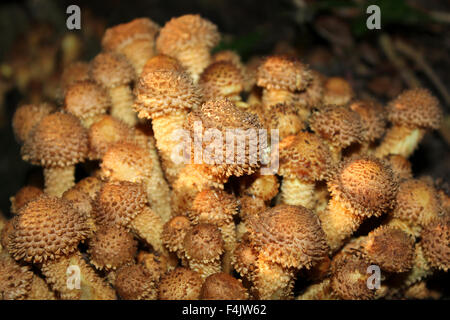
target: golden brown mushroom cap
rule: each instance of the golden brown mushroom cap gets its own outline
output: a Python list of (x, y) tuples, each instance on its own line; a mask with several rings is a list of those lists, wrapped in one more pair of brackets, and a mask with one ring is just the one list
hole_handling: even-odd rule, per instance
[(394, 207), (398, 185), (390, 168), (384, 161), (370, 157), (363, 157), (359, 158), (348, 159), (342, 163), (333, 178), (328, 182), (328, 187), (333, 197), (344, 200), (343, 205), (359, 216), (379, 216)]
[(318, 217), (312, 211), (300, 206), (283, 205), (279, 205), (253, 216), (248, 217), (247, 224), (250, 240), (255, 242), (261, 249), (260, 255), (269, 261), (280, 264), (284, 267), (294, 267), (299, 269), (303, 267), (309, 268), (316, 262), (321, 260), (328, 250), (325, 235), (321, 227)]
[(95, 204), (96, 208), (95, 212), (96, 216), (96, 220), (99, 225), (103, 225), (112, 224), (127, 227), (136, 216), (142, 211), (148, 200), (146, 193), (142, 185), (140, 184), (127, 181), (111, 181), (104, 184), (98, 194)]
[(64, 96), (68, 87), (75, 83), (75, 82), (89, 80), (89, 64), (85, 62), (77, 61), (65, 67), (61, 76), (61, 85)]
[(189, 260), (208, 262), (216, 260), (221, 256), (224, 251), (224, 243), (221, 232), (215, 225), (203, 223), (193, 226), (185, 235), (183, 242), (184, 253)]
[(220, 35), (217, 29), (217, 26), (208, 20), (203, 18), (199, 15), (189, 14), (173, 18), (164, 25), (161, 29), (158, 37), (156, 43), (157, 50), (161, 53), (176, 57), (187, 49), (191, 49), (199, 47), (203, 47), (210, 50), (217, 45), (220, 39)]
[(241, 218), (241, 219), (245, 220), (249, 216), (260, 213), (260, 212), (264, 211), (267, 207), (264, 200), (262, 198), (254, 196), (244, 195), (239, 198), (240, 207), (240, 211), (239, 214)]
[(37, 165), (48, 167), (63, 167), (73, 165), (84, 160), (88, 151), (88, 143), (86, 130), (75, 116), (58, 112), (46, 116), (35, 126), (27, 139), (21, 149), (23, 159)]
[(16, 260), (23, 260), (27, 262), (39, 263), (57, 259), (62, 256), (68, 255), (76, 250), (78, 243), (86, 238), (89, 234), (89, 228), (84, 217), (77, 211), (73, 207), (68, 200), (44, 195), (30, 202), (24, 207), (20, 211), (16, 219), (14, 219), (14, 232), (10, 240), (9, 247), (9, 251)]
[(106, 88), (112, 88), (123, 85), (127, 85), (131, 83), (135, 76), (133, 67), (123, 55), (113, 52), (102, 52), (93, 59), (90, 66), (90, 74), (92, 79)]
[(387, 226), (381, 226), (369, 233), (365, 245), (365, 249), (371, 262), (379, 266), (383, 270), (389, 272), (405, 272), (411, 269), (413, 265), (414, 253), (414, 239), (400, 229)]
[(331, 77), (325, 80), (324, 87), (324, 94), (323, 98), (324, 104), (328, 104), (345, 105), (353, 98), (354, 94), (353, 90), (350, 84), (344, 79), (340, 77)]
[(447, 215), (439, 219), (436, 219), (427, 225), (423, 230), (421, 234), (422, 240), (421, 238), (420, 244), (423, 250), (424, 255), (429, 263), (434, 267), (438, 269), (443, 270), (446, 272), (450, 269), (450, 217)]
[(73, 187), (75, 188), (87, 194), (88, 194), (91, 199), (91, 200), (95, 200), (97, 196), (97, 194), (100, 190), (103, 184), (103, 182), (99, 179), (95, 177), (90, 176), (83, 179), (76, 183), (77, 184)]
[(137, 251), (137, 242), (129, 231), (123, 228), (111, 225), (100, 228), (89, 242), (89, 251), (92, 263), (98, 270), (114, 270), (123, 265), (132, 261)]
[(14, 220), (17, 218), (15, 217), (14, 217), (9, 220), (6, 221), (1, 231), (0, 232), (0, 243), (4, 250), (7, 249), (11, 238), (14, 231)]
[(22, 266), (12, 259), (6, 251), (0, 252), (0, 300), (22, 300), (26, 298), (29, 293), (31, 289), (31, 285), (33, 276), (33, 272), (30, 271), (28, 267)]
[(389, 163), (395, 176), (396, 176), (399, 181), (407, 179), (411, 179), (413, 178), (412, 167), (411, 162), (406, 158), (400, 155), (397, 155), (393, 154), (388, 156), (387, 155), (386, 159)]
[(201, 74), (199, 81), (199, 85), (202, 89), (204, 101), (224, 98), (230, 95), (238, 95), (243, 90), (244, 82), (241, 71), (231, 62), (225, 61), (221, 61), (210, 64)]
[[(200, 123), (203, 130), (200, 134), (204, 135), (207, 130), (217, 130), (221, 133), (222, 139), (222, 155), (215, 153), (208, 157), (208, 161), (203, 160), (204, 163), (213, 164), (208, 166), (215, 177), (219, 177), (240, 176), (253, 173), (259, 167), (260, 163), (259, 159), (262, 152), (260, 149), (258, 136), (261, 125), (256, 116), (238, 109), (230, 100), (223, 100), (209, 101), (205, 103), (198, 109), (191, 112), (188, 116), (186, 127), (191, 132), (191, 137), (195, 139), (194, 135), (198, 134), (196, 128)], [(234, 150), (233, 159), (227, 157), (227, 145), (226, 141), (227, 135), (234, 144)], [(192, 156), (194, 156), (195, 147), (202, 147), (204, 151), (208, 146), (205, 141), (202, 146), (195, 146), (192, 150)], [(244, 155), (243, 159), (239, 159), (240, 154)]]
[(147, 39), (153, 41), (159, 29), (159, 27), (156, 23), (151, 20), (147, 18), (137, 18), (129, 22), (117, 25), (106, 30), (102, 39), (102, 47), (106, 50), (119, 51), (126, 46), (131, 42), (135, 40), (143, 39)]
[(132, 265), (124, 266), (117, 270), (115, 286), (116, 289), (121, 298), (127, 300), (152, 300), (156, 299), (157, 292), (156, 283), (157, 280), (151, 272), (142, 264), (134, 264)]
[(200, 295), (200, 299), (207, 300), (245, 300), (248, 298), (248, 294), (241, 281), (237, 279), (226, 273), (221, 272), (221, 273), (212, 274), (206, 278), (202, 286)]
[(246, 234), (241, 241), (236, 247), (233, 252), (232, 259), (232, 264), (235, 270), (241, 275), (247, 277), (251, 277), (252, 273), (257, 268), (258, 250), (251, 242), (248, 238), (248, 234)]
[(133, 182), (141, 182), (150, 177), (152, 172), (152, 163), (151, 156), (148, 151), (133, 143), (125, 142), (119, 142), (110, 147), (104, 155), (100, 166), (101, 168), (101, 176), (106, 179), (115, 180), (123, 180)]
[(189, 219), (185, 216), (175, 216), (165, 223), (162, 234), (161, 233), (161, 238), (164, 244), (169, 250), (169, 251), (174, 252), (178, 251), (182, 249), (183, 240), (185, 236), (191, 225)]
[(153, 118), (176, 112), (180, 110), (184, 110), (188, 111), (199, 106), (201, 101), (201, 92), (193, 83), (189, 75), (176, 64), (168, 63), (166, 60), (156, 56), (147, 61), (144, 71), (141, 75), (135, 88), (136, 98), (134, 108), (137, 113), (139, 118)]
[(268, 201), (274, 198), (278, 194), (279, 190), (279, 183), (277, 177), (274, 175), (263, 175), (259, 173), (256, 173), (250, 176), (245, 176), (242, 180), (241, 185), (241, 190), (242, 194), (247, 195), (254, 196), (260, 198), (264, 201)]
[(363, 141), (364, 133), (364, 129), (359, 114), (344, 106), (339, 106), (329, 105), (314, 113), (311, 117), (310, 122), (310, 126), (312, 130), (324, 139), (331, 142), (331, 144), (342, 148), (349, 146), (350, 144)]
[(419, 225), (423, 227), (440, 215), (441, 215), (442, 210), (438, 195), (433, 185), (424, 179), (409, 179), (411, 180), (406, 180), (400, 183), (396, 199), (397, 204), (393, 212), (393, 216)]
[(159, 284), (159, 299), (164, 300), (199, 300), (200, 293), (203, 281), (199, 273), (189, 269), (179, 267), (174, 270), (163, 276)]
[(439, 128), (443, 117), (442, 110), (437, 99), (426, 89), (420, 88), (403, 91), (397, 98), (396, 98), (388, 104), (388, 116), (390, 121), (395, 124), (411, 127), (415, 127), (437, 129)]
[(320, 108), (323, 100), (324, 91), (324, 87), (325, 77), (318, 72), (314, 70), (310, 70), (311, 81), (306, 90), (300, 92), (296, 92), (293, 97), (293, 104), (298, 107), (305, 107), (309, 109)]
[(23, 143), (27, 138), (33, 127), (38, 123), (46, 116), (55, 110), (55, 108), (52, 104), (46, 103), (42, 103), (40, 104), (25, 104), (18, 107), (14, 113), (12, 120), (12, 127), (16, 138), (19, 143)]
[(72, 187), (64, 192), (62, 196), (62, 198), (63, 198), (70, 201), (73, 207), (86, 217), (86, 218), (90, 218), (93, 209), (93, 205), (92, 200), (88, 194), (75, 187)]
[(65, 96), (64, 106), (65, 110), (81, 119), (85, 119), (97, 115), (106, 113), (111, 104), (109, 96), (103, 87), (91, 80), (86, 80), (82, 81), (76, 82), (68, 87)]
[(193, 201), (189, 216), (192, 222), (197, 223), (210, 223), (216, 225), (221, 225), (232, 221), (234, 215), (238, 214), (238, 204), (237, 200), (233, 195), (229, 194), (222, 190), (214, 189), (199, 192)]
[(269, 90), (287, 90), (293, 92), (303, 90), (305, 89), (311, 80), (311, 76), (308, 68), (298, 60), (292, 57), (277, 55), (267, 57), (259, 66), (257, 72), (257, 85), (265, 88)]
[(315, 181), (325, 179), (329, 174), (332, 167), (332, 160), (329, 148), (324, 143), (317, 135), (307, 132), (300, 132), (296, 135), (288, 136), (280, 142), (279, 149), (279, 174), (284, 177), (292, 178), (296, 178), (307, 181)]
[(386, 129), (387, 119), (387, 114), (383, 106), (371, 100), (360, 100), (350, 103), (350, 109), (358, 113), (361, 119), (362, 125), (365, 131), (365, 141), (372, 142), (382, 137)]
[(288, 136), (297, 134), (300, 130), (305, 129), (304, 122), (300, 117), (294, 104), (288, 104), (282, 103), (269, 106), (266, 113), (266, 123), (267, 129), (278, 129), (280, 139), (283, 139)]
[(36, 198), (44, 193), (43, 190), (37, 187), (31, 185), (27, 185), (18, 190), (16, 194), (12, 197), (10, 198), (11, 202), (11, 211), (13, 214), (17, 214), (20, 209), (30, 201)]

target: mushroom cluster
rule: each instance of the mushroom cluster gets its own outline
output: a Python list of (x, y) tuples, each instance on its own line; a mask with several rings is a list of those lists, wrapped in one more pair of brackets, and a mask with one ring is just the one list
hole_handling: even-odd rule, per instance
[[(67, 65), (60, 80), (62, 98), (55, 104), (44, 102), (20, 105), (15, 111), (12, 126), (24, 160), (42, 168), (44, 184), (28, 183), (11, 197), (11, 219), (0, 218), (0, 299), (119, 299), (142, 300), (169, 299), (371, 299), (436, 298), (440, 293), (427, 288), (427, 278), (450, 269), (450, 194), (430, 177), (414, 177), (409, 159), (428, 130), (438, 129), (443, 116), (439, 102), (427, 89), (408, 89), (385, 106), (379, 102), (357, 98), (351, 84), (344, 78), (324, 76), (293, 56), (271, 55), (244, 63), (235, 51), (213, 51), (222, 37), (214, 23), (198, 15), (190, 14), (170, 19), (163, 27), (145, 17), (105, 29), (101, 44), (102, 51), (89, 62), (78, 62)], [(375, 267), (378, 278), (371, 277)]]

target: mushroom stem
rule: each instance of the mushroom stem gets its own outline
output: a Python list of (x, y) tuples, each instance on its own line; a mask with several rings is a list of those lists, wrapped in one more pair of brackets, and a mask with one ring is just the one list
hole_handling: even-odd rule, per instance
[[(44, 264), (41, 269), (43, 274), (53, 290), (57, 291), (61, 299), (72, 300), (115, 300), (116, 298), (115, 291), (105, 283), (83, 259), (80, 253), (77, 252), (71, 255), (63, 257), (55, 261), (50, 261)], [(70, 269), (71, 265), (75, 267), (73, 272), (70, 274)], [(77, 283), (79, 279), (79, 289), (77, 289)], [(79, 270), (80, 274), (76, 274)], [(70, 281), (72, 278), (73, 282)]]
[(145, 64), (150, 58), (154, 56), (155, 52), (154, 45), (153, 41), (149, 41), (148, 39), (135, 39), (127, 45), (120, 50), (128, 59), (132, 65), (135, 70), (137, 76), (139, 76), (141, 73)]
[(293, 93), (287, 90), (264, 89), (263, 91), (262, 98), (263, 105), (267, 108), (274, 105), (278, 104), (282, 104), (284, 103), (288, 104), (292, 103), (293, 99)]
[(175, 131), (182, 129), (187, 115), (187, 111), (180, 111), (178, 112), (169, 114), (162, 117), (157, 117), (152, 119), (152, 124), (156, 141), (156, 145), (161, 155), (163, 168), (170, 185), (174, 182), (179, 172), (184, 165), (184, 163), (176, 163), (170, 158), (179, 145), (180, 143), (173, 135)]
[(132, 108), (133, 102), (133, 96), (130, 87), (127, 85), (122, 85), (109, 89), (109, 93), (111, 98), (112, 104), (111, 111), (111, 115), (116, 118), (133, 127), (137, 122), (137, 118), (135, 113)]
[(144, 240), (149, 244), (156, 250), (160, 252), (165, 252), (161, 238), (161, 234), (163, 230), (163, 224), (160, 216), (152, 210), (147, 206), (132, 220), (130, 227), (132, 231), (138, 235), (138, 237)]
[(296, 297), (296, 300), (336, 300), (337, 298), (333, 293), (331, 286), (331, 283), (329, 278), (327, 278), (318, 283), (313, 284), (306, 288), (306, 289), (303, 293)]
[(281, 201), (286, 204), (293, 205), (300, 205), (305, 207), (309, 209), (313, 209), (315, 207), (317, 200), (315, 196), (315, 183), (294, 178), (284, 178), (281, 185)]
[(64, 192), (69, 189), (75, 185), (75, 180), (74, 176), (75, 172), (75, 165), (63, 167), (56, 167), (44, 168), (43, 172), (45, 180), (45, 192), (50, 195), (61, 197)]
[(380, 158), (390, 154), (396, 154), (404, 156), (406, 158), (410, 156), (415, 150), (425, 134), (425, 130), (417, 128), (411, 128), (403, 126), (393, 126), (386, 134), (381, 144), (375, 151), (375, 156)]
[(290, 270), (282, 267), (275, 263), (271, 263), (261, 258), (259, 257), (253, 283), (257, 291), (258, 299), (265, 300), (279, 300), (292, 298), (291, 297), (295, 278), (293, 272)]
[(180, 62), (187, 70), (191, 76), (195, 85), (198, 82), (200, 75), (203, 71), (210, 63), (211, 58), (210, 53), (207, 47), (194, 47), (192, 48), (187, 48), (183, 53), (178, 55), (177, 58)]

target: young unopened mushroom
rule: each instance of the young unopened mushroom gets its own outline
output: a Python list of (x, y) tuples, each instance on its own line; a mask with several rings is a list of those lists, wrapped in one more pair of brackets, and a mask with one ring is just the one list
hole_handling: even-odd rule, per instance
[(84, 126), (88, 128), (99, 119), (100, 116), (106, 113), (111, 104), (110, 99), (105, 89), (98, 84), (90, 80), (76, 82), (67, 88), (64, 101), (64, 106), (65, 110), (79, 118)]
[(47, 103), (42, 103), (40, 104), (24, 104), (18, 107), (15, 111), (12, 120), (12, 126), (16, 140), (20, 143), (24, 143), (32, 129), (36, 124), (40, 122), (43, 118), (51, 113), (56, 109), (54, 105)]
[(133, 265), (124, 266), (117, 270), (115, 285), (117, 292), (122, 299), (129, 300), (156, 300), (158, 294), (157, 283), (160, 277), (155, 277), (155, 275), (142, 264), (131, 264)]
[(135, 74), (139, 76), (144, 66), (148, 59), (155, 55), (155, 39), (156, 35), (159, 30), (159, 26), (154, 22), (147, 18), (138, 18), (128, 22), (114, 26), (106, 30), (102, 39), (102, 46), (105, 51), (114, 51), (123, 54), (132, 64), (135, 70)]
[(281, 202), (292, 205), (301, 205), (309, 209), (313, 209), (316, 205), (317, 201), (315, 194), (316, 181), (324, 180), (329, 174), (332, 168), (332, 160), (330, 150), (317, 135), (307, 132), (301, 132), (296, 135), (287, 137), (280, 142), (279, 151), (279, 159), (280, 163), (279, 170), (279, 174), (284, 177), (281, 186)]
[(65, 66), (61, 76), (61, 85), (60, 83), (61, 91), (61, 96), (64, 97), (66, 93), (68, 87), (69, 87), (76, 82), (81, 81), (89, 80), (90, 77), (89, 72), (89, 63), (79, 61)]
[(174, 160), (173, 156), (180, 156), (175, 153), (180, 143), (179, 139), (180, 133), (174, 136), (183, 126), (189, 111), (198, 107), (201, 101), (201, 97), (199, 89), (193, 84), (191, 79), (188, 74), (179, 67), (175, 67), (171, 58), (167, 57), (156, 56), (148, 61), (135, 89), (137, 97), (134, 106), (139, 118), (151, 119), (157, 147), (161, 154), (163, 168), (170, 183), (173, 183), (184, 164), (178, 159)]
[(161, 300), (198, 300), (200, 296), (203, 280), (199, 273), (189, 269), (179, 267), (172, 271), (162, 277), (160, 283), (159, 281), (158, 298)]
[(199, 15), (188, 14), (179, 17), (173, 18), (162, 27), (156, 42), (156, 45), (159, 52), (175, 58), (180, 61), (182, 65), (186, 68), (193, 78), (194, 82), (198, 81), (200, 75), (209, 64), (211, 59), (210, 52), (218, 43), (220, 39), (220, 35), (217, 29), (217, 26), (208, 20), (203, 18)]
[(342, 157), (342, 150), (347, 147), (355, 143), (361, 143), (364, 138), (364, 128), (361, 119), (358, 113), (345, 106), (334, 106), (330, 105), (320, 109), (311, 116), (310, 121), (310, 125), (311, 129), (328, 143), (335, 162), (339, 162)]
[(165, 247), (171, 252), (176, 254), (179, 258), (183, 258), (183, 244), (184, 238), (186, 234), (191, 227), (191, 223), (188, 217), (179, 215), (174, 217), (164, 224), (163, 231), (161, 235), (161, 239)]
[(314, 70), (310, 70), (311, 81), (305, 90), (298, 92), (294, 93), (293, 99), (293, 103), (296, 108), (298, 115), (304, 124), (308, 123), (310, 115), (312, 110), (316, 108), (320, 108), (323, 102), (324, 88), (325, 77), (321, 74)]
[(210, 275), (205, 280), (202, 286), (200, 295), (200, 299), (205, 300), (248, 300), (248, 295), (247, 291), (239, 280), (224, 272)]
[(419, 88), (407, 90), (402, 93), (388, 104), (388, 116), (389, 120), (393, 125), (387, 132), (381, 144), (375, 151), (375, 155), (379, 157), (383, 157), (389, 154), (399, 154), (407, 158), (414, 152), (427, 130), (439, 128), (443, 117), (441, 108), (437, 99), (426, 89)]
[(263, 88), (262, 104), (267, 108), (270, 106), (281, 103), (292, 104), (294, 100), (294, 92), (305, 90), (311, 81), (311, 76), (308, 68), (295, 58), (284, 56), (270, 56), (262, 62), (257, 71), (257, 85)]
[[(83, 259), (77, 247), (79, 242), (85, 239), (89, 233), (89, 228), (83, 216), (73, 208), (68, 200), (53, 197), (45, 195), (30, 202), (21, 209), (14, 221), (14, 230), (8, 246), (9, 251), (14, 259), (35, 264), (39, 267), (45, 277), (48, 284), (56, 291), (62, 299), (115, 299), (115, 294)], [(67, 286), (67, 271), (70, 266), (74, 266), (80, 273), (80, 288)]]
[(326, 105), (332, 104), (337, 105), (345, 105), (351, 101), (354, 95), (353, 89), (349, 83), (345, 79), (338, 77), (331, 77), (325, 80), (324, 87), (323, 103)]
[(228, 99), (236, 103), (236, 105), (242, 105), (243, 103), (240, 94), (243, 90), (244, 82), (241, 72), (233, 63), (225, 61), (219, 61), (208, 66), (201, 74), (198, 84), (202, 91), (204, 101), (229, 98)]
[(76, 185), (72, 188), (74, 188), (86, 194), (90, 197), (90, 199), (94, 201), (96, 199), (98, 191), (102, 188), (103, 182), (98, 178), (90, 176), (83, 179), (76, 183)]
[(135, 77), (134, 70), (125, 57), (117, 53), (109, 52), (97, 54), (91, 63), (90, 72), (92, 79), (107, 89), (109, 95), (111, 99), (111, 115), (116, 118), (121, 120), (128, 125), (133, 126), (137, 123), (137, 118), (132, 107), (134, 98), (130, 86), (131, 83)]
[(75, 164), (82, 161), (87, 157), (88, 149), (88, 139), (86, 130), (75, 116), (58, 112), (44, 117), (33, 129), (30, 133), (21, 150), (23, 159), (36, 165), (40, 165), (44, 167), (45, 186), (45, 192), (51, 195), (61, 196), (65, 191), (74, 185)]
[(342, 163), (332, 179), (328, 183), (328, 188), (332, 197), (328, 205), (327, 209), (318, 213), (323, 229), (326, 233), (328, 244), (333, 252), (337, 250), (342, 245), (344, 240), (357, 230), (364, 219), (374, 216), (379, 216), (394, 207), (398, 185), (389, 166), (382, 161), (374, 158), (367, 157), (348, 159)]
[(275, 175), (263, 174), (259, 171), (249, 176), (246, 176), (241, 179), (240, 190), (241, 194), (261, 199), (263, 202), (268, 203), (278, 194), (280, 185), (278, 179)]
[(423, 250), (424, 256), (428, 262), (433, 268), (445, 271), (446, 273), (450, 268), (450, 218), (447, 214), (447, 216), (440, 218), (434, 220), (424, 228), (421, 234), (421, 239), (419, 243)]
[(277, 104), (275, 105), (271, 105), (266, 111), (265, 117), (266, 119), (266, 125), (268, 130), (274, 129), (273, 130), (277, 129), (278, 131), (279, 139), (281, 140), (290, 135), (294, 135), (298, 133), (305, 128), (304, 122), (300, 117), (297, 111), (297, 108), (292, 104)]
[(241, 76), (244, 81), (244, 85), (243, 90), (246, 91), (250, 91), (250, 90), (252, 86), (251, 82), (247, 73), (246, 66), (242, 63), (241, 58), (238, 53), (232, 50), (223, 50), (216, 52), (212, 57), (211, 62), (213, 63), (221, 61), (225, 61), (233, 63), (239, 70), (241, 72)]
[(287, 298), (291, 296), (295, 271), (304, 268), (309, 269), (325, 255), (328, 249), (324, 232), (321, 228), (319, 219), (312, 211), (300, 206), (278, 205), (248, 219), (249, 240), (256, 245), (257, 258), (256, 269), (251, 278), (260, 299)]
[(18, 190), (16, 194), (12, 197), (10, 197), (11, 205), (11, 213), (16, 214), (17, 214), (20, 209), (30, 201), (38, 197), (43, 194), (43, 190), (35, 186), (29, 185), (27, 185)]
[(90, 239), (96, 231), (97, 229), (94, 218), (94, 212), (93, 214), (94, 208), (93, 201), (89, 195), (78, 188), (74, 186), (63, 193), (62, 198), (70, 201), (72, 205), (76, 210), (83, 215), (86, 220), (86, 222), (90, 229), (90, 233), (87, 239)]

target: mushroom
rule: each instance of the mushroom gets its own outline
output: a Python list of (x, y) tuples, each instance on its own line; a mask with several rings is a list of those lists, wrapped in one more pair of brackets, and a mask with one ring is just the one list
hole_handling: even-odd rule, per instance
[(394, 174), (399, 182), (405, 180), (413, 179), (412, 166), (408, 159), (400, 155), (393, 155), (395, 154), (385, 157), (385, 158), (389, 163), (391, 167)]
[(99, 119), (99, 117), (107, 112), (111, 104), (109, 96), (105, 89), (98, 84), (90, 80), (85, 80), (83, 81), (76, 82), (68, 87), (64, 99), (64, 106), (65, 110), (79, 118), (84, 126), (88, 128)]
[(40, 165), (44, 167), (45, 186), (45, 192), (51, 195), (61, 196), (65, 191), (74, 185), (75, 164), (82, 161), (86, 158), (88, 151), (88, 140), (86, 131), (83, 127), (78, 119), (72, 115), (58, 112), (46, 116), (33, 128), (21, 149), (23, 159), (36, 165)]
[(51, 104), (47, 103), (43, 103), (39, 104), (24, 104), (18, 107), (15, 111), (12, 120), (12, 126), (15, 137), (18, 142), (22, 144), (28, 137), (34, 126), (42, 120), (46, 116), (53, 112), (55, 110), (55, 106)]
[(147, 18), (138, 18), (129, 22), (117, 25), (106, 30), (102, 39), (102, 46), (105, 51), (114, 51), (123, 54), (130, 62), (133, 65), (136, 75), (139, 76), (145, 64), (155, 53), (155, 37), (159, 30), (159, 26), (154, 22)]
[(321, 107), (323, 103), (324, 87), (325, 77), (317, 71), (310, 69), (310, 75), (311, 79), (309, 84), (305, 90), (299, 92), (295, 92), (293, 96), (293, 104), (297, 111), (298, 115), (301, 120), (305, 124), (309, 122), (309, 118), (311, 114), (311, 110)]
[(133, 68), (125, 57), (121, 54), (110, 52), (105, 52), (97, 55), (92, 61), (90, 67), (90, 74), (93, 80), (94, 80), (106, 89), (111, 99), (111, 116), (121, 120), (128, 125), (133, 126), (137, 123), (137, 119), (133, 109), (132, 108), (134, 98), (131, 90), (130, 85), (135, 77)]
[(197, 300), (199, 299), (203, 281), (200, 275), (196, 272), (192, 270), (185, 268), (179, 267), (165, 275), (161, 279), (159, 283), (158, 296), (159, 300)]
[(44, 193), (43, 190), (37, 187), (31, 185), (27, 185), (18, 190), (14, 196), (10, 197), (11, 207), (11, 213), (15, 214), (19, 213), (17, 212), (30, 201), (38, 197)]
[(426, 131), (432, 129), (438, 129), (442, 120), (442, 110), (437, 99), (428, 90), (421, 88), (406, 90), (388, 104), (388, 117), (393, 126), (387, 132), (381, 144), (375, 151), (376, 157), (383, 157), (389, 154), (398, 154), (408, 158), (415, 150), (422, 139)]
[(354, 95), (353, 89), (349, 83), (344, 79), (340, 77), (331, 77), (326, 79), (324, 83), (324, 87), (323, 102), (326, 105), (345, 105), (349, 103), (352, 99)]
[[(89, 233), (89, 228), (83, 216), (73, 208), (69, 201), (64, 199), (43, 195), (22, 208), (14, 221), (14, 231), (11, 236), (8, 249), (14, 259), (31, 263), (39, 267), (47, 282), (59, 295), (63, 299), (115, 299), (115, 294), (83, 259), (77, 247), (79, 242), (85, 240)], [(70, 266), (75, 266), (79, 272), (80, 288), (67, 286), (67, 271)]]
[(75, 83), (81, 81), (85, 81), (90, 79), (89, 70), (89, 65), (87, 62), (77, 61), (66, 66), (63, 71), (61, 75), (60, 83), (61, 89), (61, 95), (63, 98), (66, 94), (68, 86), (69, 87)]
[(122, 299), (129, 300), (156, 300), (158, 293), (157, 285), (159, 278), (142, 264), (131, 264), (133, 265), (123, 266), (117, 272), (115, 286), (117, 292)]
[(179, 17), (173, 18), (162, 27), (156, 42), (156, 46), (159, 52), (175, 58), (186, 68), (192, 77), (195, 83), (197, 82), (201, 73), (209, 64), (211, 59), (210, 50), (216, 46), (220, 39), (220, 35), (217, 29), (217, 26), (208, 20), (203, 18), (199, 15), (188, 14)]
[(250, 91), (252, 84), (250, 84), (250, 80), (247, 73), (246, 67), (242, 62), (240, 57), (238, 53), (232, 50), (222, 50), (215, 53), (214, 54), (211, 59), (211, 64), (216, 63), (214, 62), (225, 61), (230, 62), (235, 65), (234, 66), (238, 68), (241, 74), (241, 76), (244, 82), (243, 90), (246, 91)]
[(248, 295), (247, 291), (239, 280), (224, 272), (210, 275), (205, 280), (202, 286), (200, 295), (200, 299), (205, 300), (248, 300)]
[(306, 132), (301, 132), (296, 135), (288, 136), (280, 142), (279, 151), (279, 173), (283, 178), (281, 185), (281, 201), (286, 204), (303, 206), (309, 209), (314, 209), (318, 200), (315, 196), (316, 181), (324, 180), (330, 174), (332, 167), (332, 161), (331, 154), (328, 148), (318, 136), (312, 133)]
[(356, 231), (364, 220), (373, 216), (377, 217), (386, 212), (394, 207), (398, 185), (389, 166), (388, 167), (384, 161), (369, 157), (364, 157), (360, 158), (355, 158), (344, 161), (334, 175), (328, 182), (328, 188), (332, 197), (328, 205), (327, 209), (318, 213), (320, 219), (327, 238), (328, 244), (333, 252), (340, 248), (346, 238)]
[(294, 93), (297, 91), (301, 91), (305, 90), (311, 81), (311, 77), (309, 69), (298, 60), (292, 57), (276, 55), (267, 57), (259, 66), (257, 70), (257, 80), (256, 84), (260, 87), (263, 87), (262, 102), (265, 108), (278, 104), (292, 104), (294, 100)]
[(176, 254), (180, 259), (183, 258), (183, 241), (187, 232), (191, 228), (191, 223), (188, 217), (179, 215), (174, 217), (164, 224), (163, 231), (161, 235), (161, 239), (165, 247), (171, 252)]
[(419, 243), (423, 250), (424, 256), (431, 266), (436, 269), (442, 270), (446, 272), (450, 269), (450, 217), (447, 215), (444, 217), (436, 219), (429, 223), (423, 230), (421, 234), (421, 239)]
[(297, 109), (293, 104), (276, 104), (270, 106), (266, 111), (265, 117), (266, 119), (266, 125), (268, 130), (278, 130), (279, 139), (281, 140), (290, 135), (294, 135), (305, 129), (304, 123), (298, 114)]

